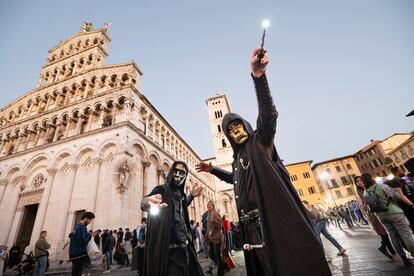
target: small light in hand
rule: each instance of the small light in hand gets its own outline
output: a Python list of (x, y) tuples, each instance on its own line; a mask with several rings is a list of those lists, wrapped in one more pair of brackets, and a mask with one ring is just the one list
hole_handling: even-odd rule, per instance
[(150, 214), (155, 216), (159, 214), (160, 210), (161, 209), (157, 206), (151, 206), (150, 209)]

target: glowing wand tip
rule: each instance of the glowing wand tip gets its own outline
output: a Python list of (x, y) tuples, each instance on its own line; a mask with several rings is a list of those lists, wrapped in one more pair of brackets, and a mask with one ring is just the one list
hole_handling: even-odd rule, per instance
[(269, 27), (270, 23), (271, 22), (267, 19), (263, 20), (262, 25), (264, 29), (265, 27), (265, 29)]
[(160, 208), (157, 206), (151, 206), (150, 209), (150, 214), (153, 215), (158, 215), (160, 211)]

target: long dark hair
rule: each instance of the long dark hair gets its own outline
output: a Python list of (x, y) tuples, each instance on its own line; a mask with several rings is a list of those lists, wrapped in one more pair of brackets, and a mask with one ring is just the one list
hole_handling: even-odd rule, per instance
[(371, 174), (367, 173), (365, 173), (360, 176), (361, 179), (364, 184), (365, 188), (369, 188), (370, 187), (376, 183), (373, 179)]
[(354, 180), (354, 184), (356, 188), (356, 190), (361, 191), (362, 191), (366, 188), (358, 186), (357, 184), (357, 180), (360, 179), (362, 180), (361, 176), (355, 176), (353, 180)]

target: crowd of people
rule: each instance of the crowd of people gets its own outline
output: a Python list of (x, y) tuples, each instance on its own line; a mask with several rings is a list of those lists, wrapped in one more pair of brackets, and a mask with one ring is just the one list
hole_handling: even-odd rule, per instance
[(366, 225), (369, 223), (364, 216), (357, 201), (356, 200), (352, 200), (333, 208), (328, 208), (325, 213), (326, 218), (328, 224), (331, 224), (338, 228), (341, 228), (341, 223), (343, 224), (345, 223), (351, 229), (356, 226), (362, 225)]

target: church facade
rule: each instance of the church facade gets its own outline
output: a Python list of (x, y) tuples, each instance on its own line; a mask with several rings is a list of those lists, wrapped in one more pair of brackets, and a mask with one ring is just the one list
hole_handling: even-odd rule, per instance
[(170, 125), (142, 93), (140, 86), (142, 71), (133, 61), (109, 65), (105, 63), (109, 42), (108, 25), (96, 30), (82, 27), (81, 31), (49, 50), (46, 64), (42, 67), (37, 87), (0, 109), (0, 221), (0, 243), (10, 246), (17, 241), (23, 249), (32, 250), (41, 230), (48, 230), (48, 240), (51, 245), (50, 255), (53, 260), (58, 257), (63, 244), (72, 230), (75, 223), (85, 211), (93, 211), (96, 216), (91, 229), (135, 228), (144, 214), (140, 209), (140, 200), (156, 186), (163, 183), (170, 166), (174, 160), (184, 160), (189, 166), (186, 193), (196, 186), (203, 186), (204, 190), (201, 196), (195, 199), (189, 208), (190, 218), (200, 221), (201, 215), (205, 211), (208, 200), (217, 200), (214, 182), (212, 175), (196, 173), (194, 166), (202, 160)]

